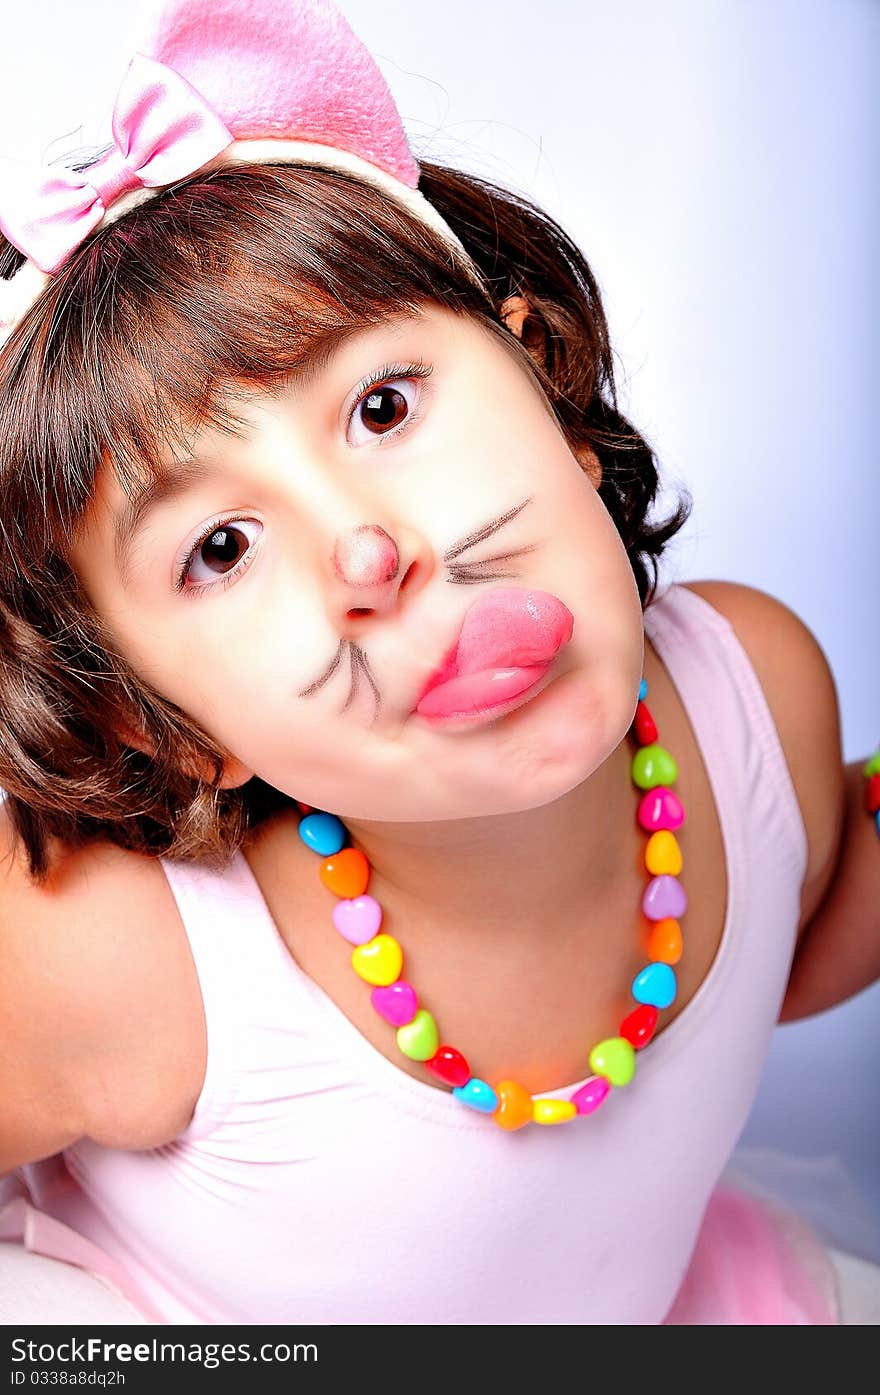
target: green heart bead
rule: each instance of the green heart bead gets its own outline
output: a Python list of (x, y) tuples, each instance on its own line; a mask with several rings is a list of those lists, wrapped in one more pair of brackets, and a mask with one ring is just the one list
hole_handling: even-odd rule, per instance
[(626, 1085), (632, 1078), (635, 1070), (635, 1049), (626, 1038), (616, 1037), (601, 1041), (592, 1050), (589, 1057), (590, 1068), (594, 1074), (606, 1078), (612, 1085), (617, 1087)]
[(864, 767), (864, 776), (870, 779), (873, 775), (880, 774), (880, 748), (873, 754)]
[(634, 757), (632, 763), (632, 780), (639, 787), (647, 790), (659, 786), (671, 786), (677, 780), (678, 770), (676, 762), (668, 750), (656, 743), (651, 743), (640, 748)]
[(397, 1029), (397, 1040), (400, 1050), (411, 1059), (419, 1061), (428, 1060), (436, 1054), (439, 1044), (439, 1035), (435, 1020), (430, 1012), (424, 1009), (418, 1009), (412, 1021)]

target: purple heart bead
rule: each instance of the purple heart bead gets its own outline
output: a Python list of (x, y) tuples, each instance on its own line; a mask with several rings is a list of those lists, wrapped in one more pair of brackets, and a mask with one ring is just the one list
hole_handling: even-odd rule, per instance
[(397, 1027), (406, 1025), (412, 1021), (418, 1009), (418, 1003), (415, 991), (408, 982), (400, 979), (389, 985), (376, 987), (371, 994), (371, 1001), (374, 1008), (386, 1021)]
[(366, 894), (350, 899), (340, 899), (333, 909), (332, 916), (335, 927), (353, 945), (364, 945), (376, 935), (382, 920), (382, 907), (372, 896)]
[(684, 811), (681, 802), (674, 791), (664, 786), (657, 786), (647, 791), (640, 802), (637, 814), (637, 818), (641, 827), (650, 832), (660, 829), (676, 830), (684, 821)]
[(687, 898), (684, 890), (677, 877), (669, 874), (662, 874), (652, 878), (645, 890), (642, 900), (642, 910), (649, 919), (658, 920), (668, 917), (679, 918), (687, 908)]

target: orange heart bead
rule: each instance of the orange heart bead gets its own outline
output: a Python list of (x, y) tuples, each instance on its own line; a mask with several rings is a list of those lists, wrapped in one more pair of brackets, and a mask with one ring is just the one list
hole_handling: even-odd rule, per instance
[(645, 866), (654, 875), (668, 874), (676, 877), (683, 867), (682, 856), (678, 842), (674, 834), (665, 828), (654, 832), (648, 840), (645, 850)]
[(682, 933), (678, 921), (672, 917), (665, 917), (655, 922), (648, 938), (648, 956), (651, 961), (671, 964), (676, 964), (682, 956)]
[(533, 1117), (533, 1101), (531, 1096), (518, 1082), (511, 1080), (503, 1080), (493, 1087), (500, 1102), (492, 1117), (499, 1126), (508, 1131), (513, 1131), (530, 1122)]
[(360, 896), (366, 891), (370, 875), (370, 865), (365, 855), (361, 850), (349, 847), (322, 860), (319, 869), (320, 879), (327, 888), (341, 898), (352, 899)]

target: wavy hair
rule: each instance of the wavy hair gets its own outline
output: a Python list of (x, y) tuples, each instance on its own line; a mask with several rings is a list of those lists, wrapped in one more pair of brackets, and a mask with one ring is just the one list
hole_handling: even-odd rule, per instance
[[(73, 849), (104, 839), (130, 850), (224, 866), (255, 826), (293, 799), (255, 777), (236, 789), (219, 788), (226, 753), (179, 707), (151, 688), (123, 659), (67, 561), (107, 457), (126, 490), (158, 469), (163, 452), (196, 422), (234, 431), (236, 422), (219, 398), (217, 384), (270, 385), (283, 377), (319, 338), (343, 328), (361, 328), (393, 310), (429, 302), (475, 318), (499, 335), (537, 379), (573, 451), (589, 448), (602, 464), (599, 492), (628, 553), (644, 611), (656, 594), (660, 553), (691, 514), (689, 493), (662, 523), (646, 520), (660, 483), (652, 448), (618, 410), (608, 326), (595, 279), (579, 248), (553, 219), (525, 197), (471, 174), (422, 160), (419, 187), (457, 234), (485, 278), (481, 290), (455, 262), (441, 238), (381, 192), (342, 172), (297, 165), (227, 166), (177, 184), (90, 236), (51, 281), (0, 353), (0, 781), (14, 833), (26, 848), (30, 875), (42, 885), (49, 875), (53, 838)], [(529, 303), (521, 341), (502, 325), (499, 307), (517, 293)], [(10, 277), (24, 257), (0, 236), (0, 277)], [(155, 755), (132, 748), (119, 732), (141, 732)], [(185, 772), (214, 770), (206, 780)]]

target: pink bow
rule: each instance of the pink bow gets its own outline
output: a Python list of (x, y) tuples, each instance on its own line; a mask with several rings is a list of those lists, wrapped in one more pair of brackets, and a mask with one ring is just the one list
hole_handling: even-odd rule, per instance
[(0, 159), (0, 187), (2, 194), (0, 229), (43, 272), (55, 274), (82, 240), (100, 223), (108, 207), (123, 193), (141, 187), (164, 187), (199, 170), (230, 144), (234, 138), (211, 106), (181, 76), (159, 62), (140, 54), (132, 59), (117, 96), (112, 119), (114, 149), (82, 174), (61, 168), (34, 167), (19, 161)]
[(54, 275), (84, 238), (99, 225), (113, 201), (129, 190), (164, 187), (197, 172), (235, 141), (269, 138), (307, 141), (350, 151), (415, 190), (419, 176), (393, 97), (373, 58), (331, 0), (165, 0), (149, 34), (131, 62), (119, 92), (113, 114), (114, 149), (97, 164), (78, 174), (61, 167), (31, 167), (19, 161), (0, 159), (0, 228), (40, 271)]

